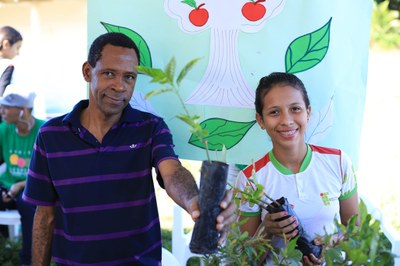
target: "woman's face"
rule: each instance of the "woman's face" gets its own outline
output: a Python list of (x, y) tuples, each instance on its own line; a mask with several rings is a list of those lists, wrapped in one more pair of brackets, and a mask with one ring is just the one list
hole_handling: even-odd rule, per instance
[(286, 149), (296, 147), (305, 143), (304, 136), (311, 110), (311, 108), (306, 106), (301, 91), (289, 85), (276, 85), (263, 97), (263, 104), (262, 117), (258, 113), (256, 116), (257, 121), (261, 127), (266, 130), (272, 141), (274, 148), (282, 147)]
[(6, 45), (3, 44), (3, 49), (1, 50), (2, 56), (3, 58), (12, 59), (18, 55), (19, 55), (19, 51), (22, 45), (22, 41), (19, 41), (13, 44), (14, 45), (9, 45), (8, 41)]

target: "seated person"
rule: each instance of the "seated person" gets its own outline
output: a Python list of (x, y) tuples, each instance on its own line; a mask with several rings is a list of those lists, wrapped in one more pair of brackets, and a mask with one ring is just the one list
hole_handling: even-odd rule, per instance
[[(1, 193), (0, 202), (0, 210), (11, 209), (17, 209), (21, 216), (22, 232), (22, 249), (20, 253), (20, 261), (22, 265), (27, 265), (31, 264), (31, 252), (32, 232), (33, 218), (35, 211), (35, 206), (22, 200), (22, 193), (24, 189), (33, 145), (40, 127), (45, 122), (32, 116), (32, 110), (35, 98), (35, 94), (13, 84), (8, 86), (3, 97), (0, 98), (0, 107), (2, 119), (0, 126), (0, 162), (6, 165), (5, 171), (0, 176), (0, 184), (3, 188)], [(2, 233), (7, 236), (7, 226), (2, 226)]]

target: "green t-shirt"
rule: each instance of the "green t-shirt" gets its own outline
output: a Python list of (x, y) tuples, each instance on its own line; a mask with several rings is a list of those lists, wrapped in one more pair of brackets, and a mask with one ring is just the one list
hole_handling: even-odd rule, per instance
[(35, 123), (32, 129), (28, 135), (22, 136), (16, 133), (16, 128), (15, 124), (8, 124), (3, 121), (0, 125), (0, 161), (4, 161), (6, 164), (6, 171), (0, 175), (0, 183), (9, 189), (14, 183), (25, 180), (26, 178), (34, 143), (40, 127), (45, 121), (41, 120), (35, 118)]

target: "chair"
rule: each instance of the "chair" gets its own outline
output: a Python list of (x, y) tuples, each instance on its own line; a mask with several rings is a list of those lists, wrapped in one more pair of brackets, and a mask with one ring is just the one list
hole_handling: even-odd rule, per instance
[(7, 210), (5, 211), (0, 211), (0, 224), (3, 225), (8, 225), (9, 229), (9, 236), (10, 240), (15, 241), (18, 239), (21, 224), (20, 215), (17, 210)]
[(164, 248), (162, 248), (162, 265), (165, 266), (181, 266), (178, 261), (175, 257), (171, 252)]
[[(191, 240), (192, 231), (185, 233), (183, 223), (183, 215), (188, 215), (181, 207), (175, 204), (174, 206), (173, 215), (172, 241), (172, 252), (178, 261), (182, 266), (186, 266), (188, 260), (192, 257), (202, 257), (202, 255), (196, 254), (191, 252), (189, 248), (189, 244)], [(199, 265), (203, 265), (203, 261), (201, 260)]]

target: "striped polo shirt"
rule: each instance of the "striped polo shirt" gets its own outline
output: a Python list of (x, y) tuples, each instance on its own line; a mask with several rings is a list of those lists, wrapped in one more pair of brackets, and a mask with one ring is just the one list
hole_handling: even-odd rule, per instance
[[(161, 265), (161, 235), (151, 167), (157, 168), (160, 162), (167, 159), (178, 159), (173, 150), (172, 136), (167, 126), (162, 119), (154, 115), (136, 110), (129, 105), (124, 110), (120, 121), (107, 132), (101, 143), (80, 124), (80, 114), (89, 102), (85, 100), (78, 103), (69, 114), (49, 120), (41, 128), (37, 138), (31, 160), (26, 187), (23, 196), (26, 201), (38, 205), (56, 207), (56, 212), (52, 254), (57, 265)], [(163, 186), (161, 178), (157, 176), (158, 182)]]

